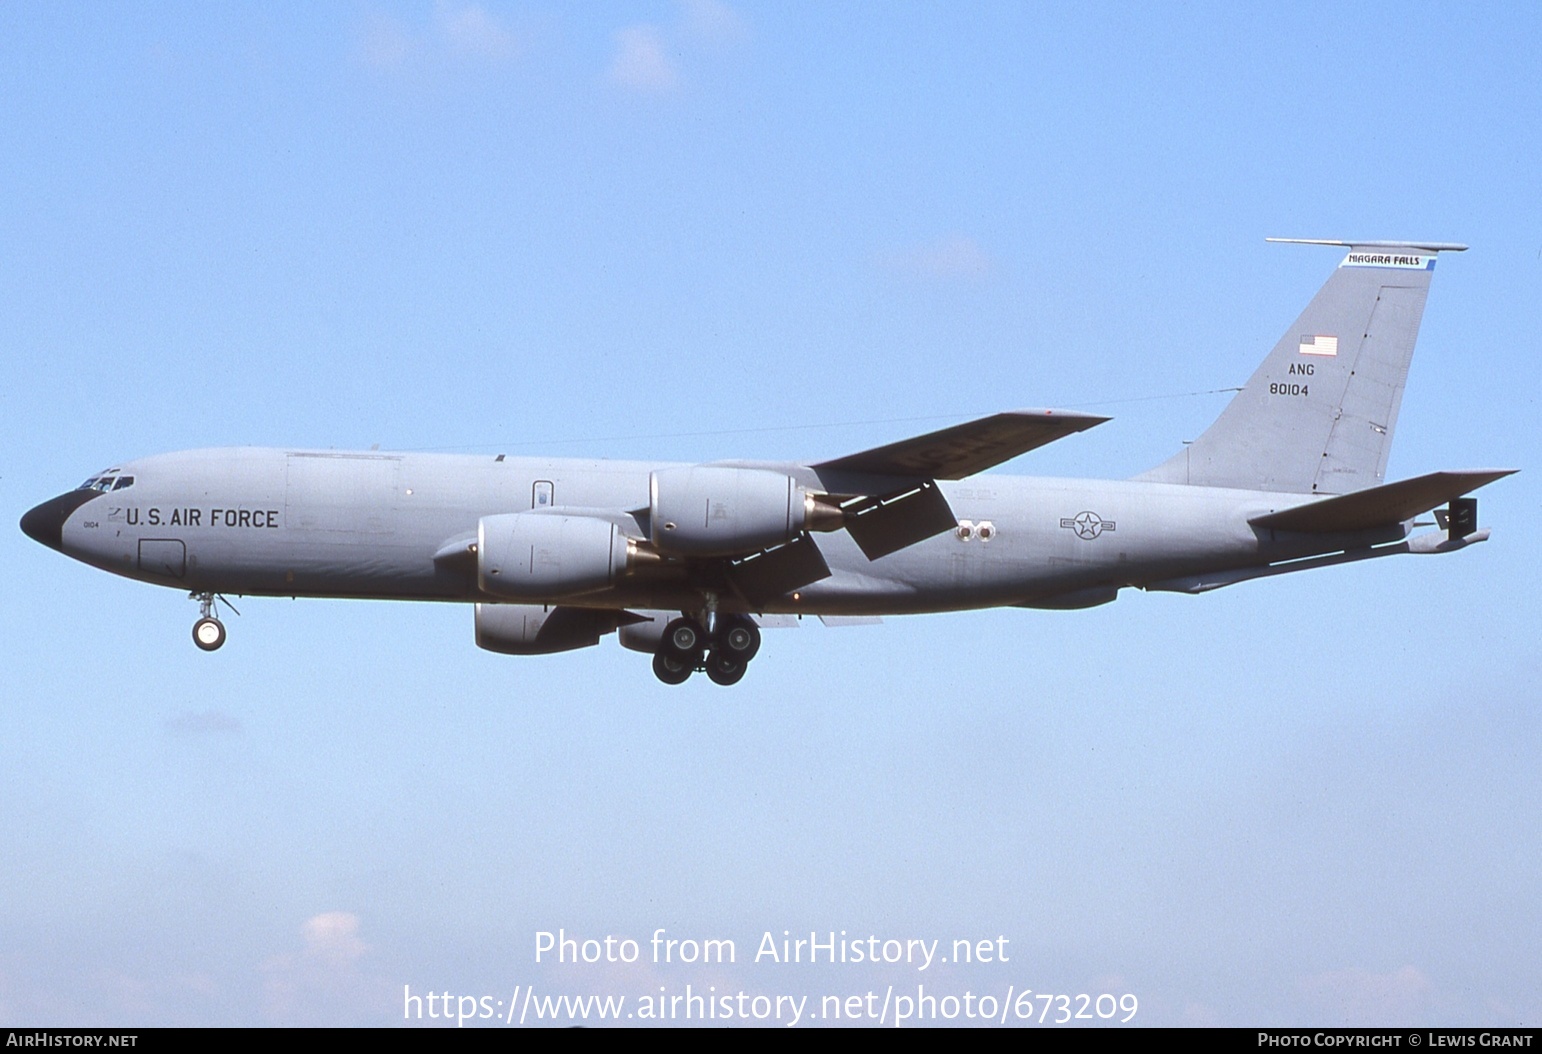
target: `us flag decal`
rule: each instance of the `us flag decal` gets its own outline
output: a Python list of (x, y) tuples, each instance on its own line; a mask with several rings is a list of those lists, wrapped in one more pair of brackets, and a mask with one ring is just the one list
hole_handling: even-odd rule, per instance
[(1299, 351), (1302, 355), (1334, 356), (1338, 355), (1338, 337), (1330, 335), (1303, 335), (1300, 340)]

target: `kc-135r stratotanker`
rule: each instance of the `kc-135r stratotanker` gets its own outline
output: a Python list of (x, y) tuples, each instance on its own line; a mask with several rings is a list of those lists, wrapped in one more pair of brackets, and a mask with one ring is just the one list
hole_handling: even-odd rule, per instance
[[(20, 525), (29, 536), (86, 563), (144, 581), (188, 590), (202, 605), (193, 640), (211, 652), (226, 640), (215, 603), (224, 594), (474, 602), (477, 645), (508, 654), (542, 654), (588, 646), (615, 630), (626, 647), (650, 653), (659, 679), (679, 684), (701, 669), (720, 685), (737, 682), (760, 647), (760, 627), (805, 614), (832, 619), (1005, 606), (1072, 610), (1107, 603), (1124, 587), (1197, 593), (1255, 578), (1402, 553), (1447, 553), (1487, 539), (1470, 492), (1514, 470), (1440, 471), (1388, 484), (1383, 480), (1404, 385), (1437, 255), (1466, 247), (1442, 243), (1316, 241), (1349, 249), (1337, 269), (1212, 426), (1169, 460), (1130, 480), (1112, 481), (977, 475), (1018, 455), (1108, 419), (1052, 409), (1006, 412), (847, 456), (808, 462), (719, 461), (701, 464), (244, 448), (179, 452), (126, 462), (27, 512)], [(1438, 525), (1416, 519), (1435, 509)]]

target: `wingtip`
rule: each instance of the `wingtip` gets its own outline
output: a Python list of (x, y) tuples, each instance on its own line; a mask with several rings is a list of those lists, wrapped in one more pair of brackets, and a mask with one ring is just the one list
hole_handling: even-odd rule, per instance
[(1086, 427), (1091, 427), (1113, 419), (1109, 416), (1089, 413), (1081, 411), (1055, 408), (1036, 407), (1006, 411), (1006, 413), (1016, 416), (1033, 417), (1053, 417), (1069, 421), (1084, 422)]

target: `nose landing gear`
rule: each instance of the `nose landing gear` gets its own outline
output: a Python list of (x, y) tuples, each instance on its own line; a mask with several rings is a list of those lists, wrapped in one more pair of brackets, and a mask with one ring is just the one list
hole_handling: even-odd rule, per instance
[(203, 651), (210, 652), (217, 650), (224, 644), (227, 638), (227, 632), (222, 622), (217, 616), (217, 604), (222, 603), (232, 611), (239, 615), (238, 611), (224, 597), (208, 592), (189, 594), (189, 598), (200, 601), (200, 617), (193, 626), (192, 635), (195, 645)]
[(205, 651), (214, 651), (221, 647), (227, 638), (227, 633), (223, 624), (219, 619), (212, 617), (205, 617), (198, 620), (194, 625), (192, 632), (193, 640), (198, 647)]

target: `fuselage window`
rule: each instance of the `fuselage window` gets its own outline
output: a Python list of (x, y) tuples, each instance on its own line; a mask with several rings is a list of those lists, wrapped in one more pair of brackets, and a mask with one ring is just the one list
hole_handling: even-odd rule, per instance
[(117, 480), (113, 487), (113, 490), (121, 490), (133, 485), (134, 481), (134, 476), (120, 476)]

